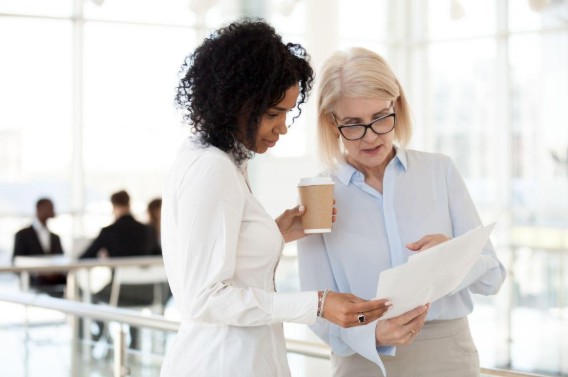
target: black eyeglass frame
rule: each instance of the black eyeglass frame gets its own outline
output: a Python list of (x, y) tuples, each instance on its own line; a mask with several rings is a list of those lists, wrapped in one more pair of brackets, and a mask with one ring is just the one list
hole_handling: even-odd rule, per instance
[[(382, 135), (387, 134), (393, 131), (396, 125), (396, 113), (393, 112), (375, 119), (367, 124), (352, 124), (340, 125), (338, 124), (334, 114), (331, 114), (335, 124), (342, 136), (347, 140), (352, 141), (359, 140), (365, 137), (366, 133), (369, 128), (377, 135)], [(388, 117), (393, 117), (394, 121), (391, 129), (385, 132), (378, 132), (373, 129), (373, 124)], [(342, 130), (346, 128), (350, 128), (352, 127), (364, 127), (365, 129), (362, 136), (358, 138), (353, 139), (345, 136)]]

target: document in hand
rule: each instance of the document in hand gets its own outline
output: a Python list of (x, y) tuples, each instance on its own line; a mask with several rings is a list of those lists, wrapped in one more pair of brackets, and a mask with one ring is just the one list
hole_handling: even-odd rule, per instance
[(384, 271), (380, 275), (377, 290), (377, 297), (390, 299), (392, 306), (380, 319), (389, 319), (400, 315), (419, 306), (432, 302), (452, 292), (458, 287), (477, 260), (495, 225), (494, 222), (490, 225), (474, 229), (462, 235), (411, 256), (406, 263)]

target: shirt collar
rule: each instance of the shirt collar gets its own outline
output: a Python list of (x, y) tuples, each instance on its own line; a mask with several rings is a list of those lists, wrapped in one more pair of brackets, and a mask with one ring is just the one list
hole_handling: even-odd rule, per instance
[(33, 219), (32, 226), (37, 232), (43, 232), (48, 231), (47, 227), (42, 224), (38, 219), (37, 217)]
[(407, 153), (405, 148), (395, 146), (396, 153), (395, 158), (403, 169), (406, 171), (407, 169)]
[[(343, 160), (342, 162), (338, 163), (335, 174), (339, 181), (345, 185), (348, 185), (352, 181), (355, 174), (359, 172), (358, 170)], [(400, 166), (405, 170), (407, 170), (407, 156), (406, 151), (403, 147), (394, 146), (396, 153), (394, 160), (396, 160), (393, 162)]]

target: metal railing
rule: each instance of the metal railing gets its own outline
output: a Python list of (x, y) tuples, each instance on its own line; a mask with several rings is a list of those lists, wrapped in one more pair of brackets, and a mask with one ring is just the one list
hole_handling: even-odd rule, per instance
[[(0, 301), (47, 309), (55, 310), (69, 315), (105, 321), (113, 321), (128, 325), (170, 332), (176, 332), (180, 325), (179, 321), (168, 319), (161, 315), (149, 314), (142, 314), (138, 311), (93, 304), (78, 302), (70, 300), (54, 298), (49, 296), (18, 292), (0, 292)], [(317, 343), (292, 339), (285, 339), (288, 352), (294, 353), (313, 358), (330, 359), (330, 349), (325, 345)], [(122, 328), (114, 340), (114, 377), (123, 377), (129, 375), (129, 370), (125, 362), (126, 346), (124, 340), (125, 334)], [(537, 375), (512, 371), (481, 368), (481, 376), (518, 377), (544, 377)]]

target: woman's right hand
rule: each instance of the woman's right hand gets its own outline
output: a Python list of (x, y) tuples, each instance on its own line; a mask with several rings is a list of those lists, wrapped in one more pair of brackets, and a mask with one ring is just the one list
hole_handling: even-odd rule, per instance
[(365, 325), (374, 321), (379, 318), (387, 311), (391, 304), (388, 300), (384, 299), (367, 301), (349, 293), (342, 293), (330, 291), (326, 297), (323, 309), (323, 318), (340, 326), (345, 328), (349, 327)]
[(447, 241), (452, 238), (444, 234), (431, 234), (423, 237), (419, 240), (408, 244), (405, 246), (412, 251), (419, 252), (439, 244)]
[(412, 343), (415, 337), (420, 331), (424, 325), (427, 314), (431, 304), (427, 304), (416, 308), (396, 317), (380, 321), (377, 323), (375, 331), (376, 343), (379, 346), (397, 346)]

